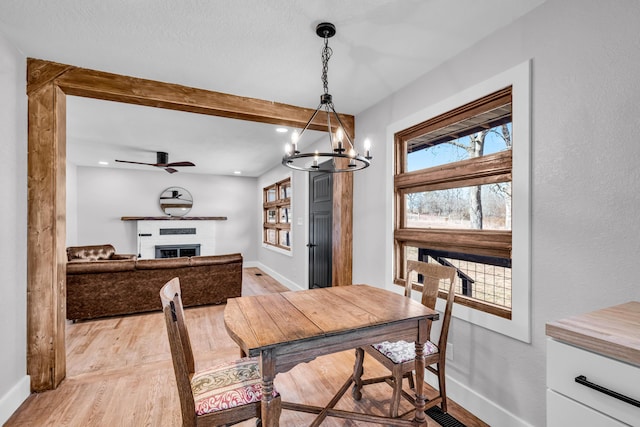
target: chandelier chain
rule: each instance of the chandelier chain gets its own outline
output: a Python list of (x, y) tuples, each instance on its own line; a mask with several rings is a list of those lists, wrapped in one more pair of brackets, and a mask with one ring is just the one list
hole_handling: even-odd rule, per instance
[(327, 78), (328, 70), (328, 62), (332, 54), (332, 49), (328, 45), (328, 37), (325, 32), (324, 42), (325, 41), (324, 47), (322, 53), (322, 61), (323, 65), (322, 74), (322, 79), (324, 91), (325, 94), (328, 94), (328, 76)]

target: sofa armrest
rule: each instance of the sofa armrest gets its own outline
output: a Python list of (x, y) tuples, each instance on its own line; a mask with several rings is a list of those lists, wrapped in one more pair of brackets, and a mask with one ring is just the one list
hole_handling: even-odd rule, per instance
[(235, 254), (221, 255), (196, 256), (190, 257), (190, 266), (211, 265), (227, 264), (236, 263), (242, 263), (243, 261), (242, 255), (239, 253), (233, 253)]

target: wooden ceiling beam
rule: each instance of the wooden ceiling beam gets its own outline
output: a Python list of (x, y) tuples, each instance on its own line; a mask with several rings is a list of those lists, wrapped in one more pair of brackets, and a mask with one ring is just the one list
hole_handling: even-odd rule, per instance
[[(169, 83), (160, 82), (71, 66), (48, 61), (28, 58), (28, 69), (27, 93), (31, 93), (51, 81), (68, 95), (78, 96), (140, 105), (264, 123), (303, 128), (315, 110), (281, 103), (195, 88)], [(310, 125), (310, 130), (327, 131), (327, 116), (319, 114)], [(350, 135), (354, 133), (354, 119), (353, 115), (339, 114)]]

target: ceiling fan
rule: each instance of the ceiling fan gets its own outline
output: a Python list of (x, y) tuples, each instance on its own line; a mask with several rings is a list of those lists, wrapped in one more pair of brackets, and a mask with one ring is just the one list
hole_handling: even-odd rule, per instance
[(157, 152), (157, 163), (147, 163), (131, 161), (121, 160), (114, 160), (117, 162), (127, 163), (134, 164), (146, 165), (163, 168), (169, 173), (174, 173), (179, 171), (174, 167), (195, 166), (195, 164), (189, 161), (173, 162), (170, 163), (168, 160), (168, 153), (164, 152)]

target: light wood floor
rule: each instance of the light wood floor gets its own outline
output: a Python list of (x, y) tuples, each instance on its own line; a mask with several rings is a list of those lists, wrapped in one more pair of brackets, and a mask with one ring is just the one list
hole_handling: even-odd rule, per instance
[[(172, 427), (181, 425), (179, 403), (164, 322), (161, 312), (81, 322), (67, 325), (67, 377), (56, 390), (31, 395), (6, 423), (4, 427), (31, 426), (38, 427), (53, 426), (57, 427), (128, 426)], [(277, 376), (274, 384), (286, 400), (321, 406), (328, 402), (350, 374), (353, 366), (354, 354), (349, 351), (321, 357)], [(239, 354), (238, 346), (227, 336), (223, 322), (224, 305), (186, 309), (186, 316), (196, 361), (196, 369), (237, 358)], [(348, 392), (337, 407), (349, 410), (353, 409), (380, 414), (387, 410), (391, 389), (385, 383), (365, 387), (361, 402), (355, 402)], [(243, 296), (288, 290), (259, 269), (249, 268), (243, 272)], [(314, 416), (285, 410), (281, 417), (281, 425), (298, 427), (310, 424)], [(451, 401), (449, 412), (469, 427), (488, 426)], [(384, 369), (368, 357), (365, 362), (365, 377), (385, 374)], [(364, 426), (364, 423), (328, 418), (322, 426)], [(243, 427), (255, 426), (254, 420), (238, 424)], [(411, 409), (404, 401), (401, 409)]]

